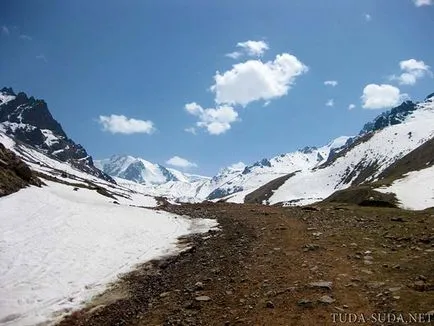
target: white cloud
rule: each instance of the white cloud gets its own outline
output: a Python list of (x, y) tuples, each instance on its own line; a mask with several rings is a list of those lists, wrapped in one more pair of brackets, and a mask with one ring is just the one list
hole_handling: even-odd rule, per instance
[(259, 57), (263, 55), (265, 51), (269, 49), (269, 45), (266, 42), (262, 41), (257, 41), (247, 40), (249, 41), (242, 42), (238, 42), (236, 46), (236, 47), (240, 48), (240, 51), (236, 51), (229, 53), (228, 52), (225, 56), (229, 57), (233, 59), (237, 59), (244, 55), (255, 57)]
[(109, 116), (99, 116), (99, 123), (103, 126), (103, 130), (115, 134), (117, 133), (124, 134), (143, 133), (150, 134), (155, 131), (155, 129), (152, 121), (147, 121), (129, 118), (123, 115), (117, 115), (113, 114)]
[(414, 4), (418, 7), (424, 6), (427, 5), (431, 5), (433, 4), (433, 0), (413, 0)]
[(392, 75), (389, 80), (398, 80), (399, 84), (406, 85), (414, 85), (418, 79), (420, 79), (428, 75), (432, 77), (432, 73), (429, 66), (424, 63), (423, 61), (419, 61), (414, 59), (409, 59), (400, 62), (400, 68), (403, 72), (400, 76)]
[(196, 129), (193, 127), (188, 127), (190, 128), (185, 128), (184, 131), (192, 134), (195, 135), (197, 134)]
[(166, 161), (166, 164), (177, 167), (184, 168), (190, 168), (197, 167), (197, 164), (196, 164), (178, 156), (175, 156)]
[(329, 86), (336, 87), (338, 85), (338, 81), (334, 80), (326, 80), (328, 81), (324, 81), (324, 85)]
[(269, 47), (267, 43), (263, 41), (255, 41), (249, 40), (245, 42), (241, 42), (237, 43), (237, 47), (238, 47), (242, 48), (247, 55), (252, 56), (256, 56), (258, 57), (263, 55), (265, 51), (269, 49)]
[(380, 109), (389, 108), (398, 105), (401, 101), (407, 97), (407, 94), (401, 94), (399, 88), (386, 84), (379, 85), (375, 84), (370, 84), (364, 87), (363, 94), (361, 97), (362, 101), (362, 107), (366, 109)]
[(215, 83), (210, 89), (215, 93), (215, 100), (217, 104), (229, 104), (234, 105), (238, 104), (245, 106), (251, 102), (259, 100), (264, 100), (266, 101), (286, 95), (291, 86), (294, 82), (296, 77), (308, 71), (308, 67), (291, 54), (285, 53), (276, 56), (274, 61), (263, 62), (259, 60), (251, 60), (233, 65), (232, 69), (221, 74), (217, 71), (214, 77)]
[(224, 55), (233, 59), (237, 59), (243, 55), (244, 54), (238, 51), (233, 51), (235, 52), (228, 53)]
[(351, 104), (348, 106), (348, 110), (352, 110), (356, 108), (356, 105), (355, 104)]
[(8, 27), (6, 26), (2, 26), (1, 29), (1, 33), (2, 35), (6, 35), (6, 36), (10, 35), (10, 31)]
[(19, 37), (20, 39), (30, 41), (32, 40), (32, 36), (31, 38), (30, 36), (25, 34), (21, 34)]
[(365, 20), (368, 22), (372, 20), (372, 16), (369, 14), (365, 14)]
[(334, 100), (333, 99), (329, 99), (326, 103), (325, 105), (329, 107), (333, 107), (334, 105)]
[(209, 108), (205, 109), (196, 103), (192, 102), (185, 105), (185, 110), (189, 113), (199, 118), (199, 120), (196, 124), (197, 126), (202, 128), (206, 128), (209, 133), (213, 135), (218, 135), (224, 133), (230, 129), (232, 123), (238, 120), (238, 113), (231, 106), (225, 105), (218, 106), (217, 108)]

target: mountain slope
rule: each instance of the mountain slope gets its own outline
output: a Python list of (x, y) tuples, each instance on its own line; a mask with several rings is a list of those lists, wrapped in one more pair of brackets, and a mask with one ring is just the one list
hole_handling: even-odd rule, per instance
[(280, 203), (293, 204), (307, 204), (321, 200), (327, 197), (337, 190), (344, 189), (352, 186), (377, 180), (383, 171), (409, 153), (430, 140), (434, 137), (434, 103), (432, 99), (428, 99), (424, 102), (419, 104), (413, 104), (412, 110), (401, 119), (399, 123), (388, 123), (380, 129), (362, 133), (358, 140), (343, 151), (335, 159), (316, 169), (303, 171), (296, 174), (275, 190), (269, 201), (270, 204)]
[[(72, 309), (78, 307), (106, 289), (107, 285), (118, 280), (118, 276), (135, 268), (137, 264), (179, 251), (176, 245), (179, 236), (203, 232), (216, 225), (215, 220), (193, 219), (156, 210), (151, 210), (143, 207), (155, 207), (159, 204), (155, 198), (86, 173), (67, 163), (50, 157), (38, 150), (21, 142), (16, 142), (0, 130), (0, 189), (2, 189), (2, 173), (8, 172), (9, 162), (26, 162), (26, 175), (33, 179), (35, 175), (41, 180), (39, 187), (31, 186), (9, 195), (0, 198), (1, 259), (0, 274), (0, 325), (21, 325), (50, 324)], [(26, 186), (31, 180), (20, 186)], [(22, 161), (17, 161), (18, 155)]]
[(49, 110), (45, 101), (36, 99), (29, 97), (23, 92), (17, 94), (10, 88), (4, 88), (0, 90), (0, 130), (18, 141), (34, 147), (48, 156), (70, 164), (82, 171), (93, 175), (108, 181), (114, 182), (112, 178), (99, 170), (94, 166), (92, 158), (81, 145), (77, 144), (67, 136), (59, 123), (54, 119)]
[(30, 185), (41, 186), (42, 182), (38, 179), (34, 172), (29, 168), (27, 164), (20, 159), (17, 155), (5, 147), (1, 142), (1, 134), (0, 137), (0, 197), (8, 195), (22, 188), (26, 187)]
[(256, 190), (274, 179), (283, 177), (291, 173), (298, 171), (305, 171), (316, 167), (327, 161), (330, 156), (335, 155), (347, 145), (353, 142), (351, 137), (342, 136), (319, 148), (313, 147), (306, 147), (295, 152), (283, 154), (269, 159), (264, 159), (244, 168), (242, 172), (234, 176), (228, 181), (222, 184), (209, 195), (207, 199), (213, 199), (227, 197), (229, 202), (243, 203), (246, 195)]

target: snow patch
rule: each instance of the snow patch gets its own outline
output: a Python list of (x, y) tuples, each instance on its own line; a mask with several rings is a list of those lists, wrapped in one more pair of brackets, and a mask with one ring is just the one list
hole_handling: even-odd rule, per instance
[(75, 192), (72, 187), (47, 181), (48, 186), (42, 188), (30, 187), (0, 199), (0, 227), (2, 231), (0, 241), (0, 320), (11, 320), (0, 324), (26, 326), (55, 320), (52, 314), (77, 308), (105, 289), (108, 283), (116, 281), (118, 274), (130, 271), (135, 265), (177, 251), (176, 240), (179, 236), (199, 232), (204, 232), (217, 225), (214, 219), (194, 220), (164, 212), (113, 204), (109, 198), (100, 195), (94, 191), (81, 188)]
[(391, 186), (378, 188), (377, 191), (385, 193), (394, 193), (397, 197), (400, 203), (401, 208), (413, 210), (422, 210), (430, 207), (434, 207), (434, 166), (418, 171), (415, 171), (408, 173), (401, 179), (394, 181)]

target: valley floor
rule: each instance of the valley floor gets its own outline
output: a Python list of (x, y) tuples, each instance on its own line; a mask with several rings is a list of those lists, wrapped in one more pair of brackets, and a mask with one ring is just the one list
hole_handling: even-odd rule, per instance
[(373, 317), (384, 323), (387, 313), (394, 313), (389, 318), (401, 317), (408, 322), (412, 317), (434, 320), (434, 211), (411, 212), (396, 209), (360, 207), (341, 205), (324, 205), (300, 208), (287, 208), (219, 203), (175, 206), (166, 207), (170, 212), (189, 215), (195, 218), (217, 218), (220, 229), (182, 239), (186, 250), (180, 255), (162, 260), (151, 261), (125, 276), (109, 290), (95, 299), (85, 308), (60, 321), (60, 326), (81, 325), (316, 325), (348, 324), (350, 314), (357, 314), (358, 318), (365, 318), (368, 324), (375, 324)]

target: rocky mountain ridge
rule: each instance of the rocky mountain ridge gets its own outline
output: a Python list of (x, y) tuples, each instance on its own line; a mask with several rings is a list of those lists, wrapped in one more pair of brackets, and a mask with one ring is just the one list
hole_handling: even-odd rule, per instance
[(48, 156), (70, 164), (80, 170), (108, 181), (115, 182), (112, 178), (95, 167), (92, 158), (81, 145), (76, 143), (67, 136), (59, 122), (56, 121), (51, 114), (45, 101), (29, 97), (23, 92), (15, 93), (12, 88), (3, 87), (0, 91), (0, 130), (17, 140), (36, 148)]

